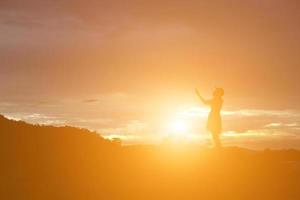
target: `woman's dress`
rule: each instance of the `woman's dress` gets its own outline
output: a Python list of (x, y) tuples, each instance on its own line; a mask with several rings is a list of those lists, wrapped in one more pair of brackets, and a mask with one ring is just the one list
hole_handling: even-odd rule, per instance
[(220, 134), (222, 130), (222, 121), (220, 112), (222, 107), (223, 101), (223, 99), (221, 98), (214, 98), (211, 100), (207, 101), (207, 103), (209, 106), (210, 104), (211, 110), (208, 117), (207, 126), (207, 130), (214, 134)]

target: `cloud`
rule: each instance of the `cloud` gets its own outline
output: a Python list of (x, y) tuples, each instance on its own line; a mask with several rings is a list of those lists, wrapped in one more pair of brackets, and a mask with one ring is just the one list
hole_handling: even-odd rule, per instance
[(272, 123), (265, 125), (266, 128), (271, 127), (272, 128), (281, 127), (284, 125), (281, 123)]
[(94, 103), (100, 101), (97, 99), (86, 99), (88, 100), (84, 100), (81, 102), (86, 103)]
[(46, 125), (50, 125), (59, 126), (66, 125), (66, 120), (62, 119), (58, 117), (43, 115), (45, 114), (35, 113), (28, 114), (24, 113), (4, 113), (4, 116), (10, 119), (18, 121), (23, 121), (28, 122), (33, 124)]

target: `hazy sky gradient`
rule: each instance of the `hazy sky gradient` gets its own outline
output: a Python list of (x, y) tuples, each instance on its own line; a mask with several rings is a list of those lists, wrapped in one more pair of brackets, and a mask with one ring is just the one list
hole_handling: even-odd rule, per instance
[[(241, 0), (179, 1), (175, 0), (157, 1), (76, 0), (44, 1), (32, 0), (22, 1), (0, 1), (0, 92), (1, 96), (0, 111), (9, 116), (33, 122), (76, 125), (112, 134), (126, 135), (151, 136), (163, 131), (159, 124), (163, 124), (180, 112), (201, 107), (194, 94), (194, 88), (198, 87), (208, 98), (215, 86), (225, 87), (225, 111), (233, 111), (237, 114), (232, 118), (226, 118), (226, 131), (246, 132), (250, 130), (265, 130), (266, 126), (273, 123), (274, 130), (294, 135), (299, 133), (300, 85), (300, 58), (300, 2), (296, 0)], [(238, 115), (241, 110), (255, 110), (258, 117), (249, 119)], [(231, 122), (239, 119), (245, 128), (241, 131)], [(193, 123), (205, 124), (205, 117)], [(200, 131), (199, 126), (194, 132)]]

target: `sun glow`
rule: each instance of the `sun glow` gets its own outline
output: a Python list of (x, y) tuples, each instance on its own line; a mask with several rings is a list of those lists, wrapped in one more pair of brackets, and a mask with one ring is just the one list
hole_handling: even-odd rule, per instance
[(185, 120), (181, 120), (177, 119), (178, 120), (171, 121), (169, 124), (169, 131), (174, 134), (183, 134), (187, 133), (188, 129), (188, 125)]

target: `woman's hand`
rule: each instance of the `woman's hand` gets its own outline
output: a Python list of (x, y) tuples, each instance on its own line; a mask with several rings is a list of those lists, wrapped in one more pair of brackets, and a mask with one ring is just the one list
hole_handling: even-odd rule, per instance
[(202, 99), (202, 95), (201, 97), (199, 90), (196, 88), (195, 87), (195, 91), (197, 95), (200, 99)]
[(198, 89), (196, 87), (195, 91), (200, 100), (205, 104), (209, 104), (209, 102), (202, 97)]

